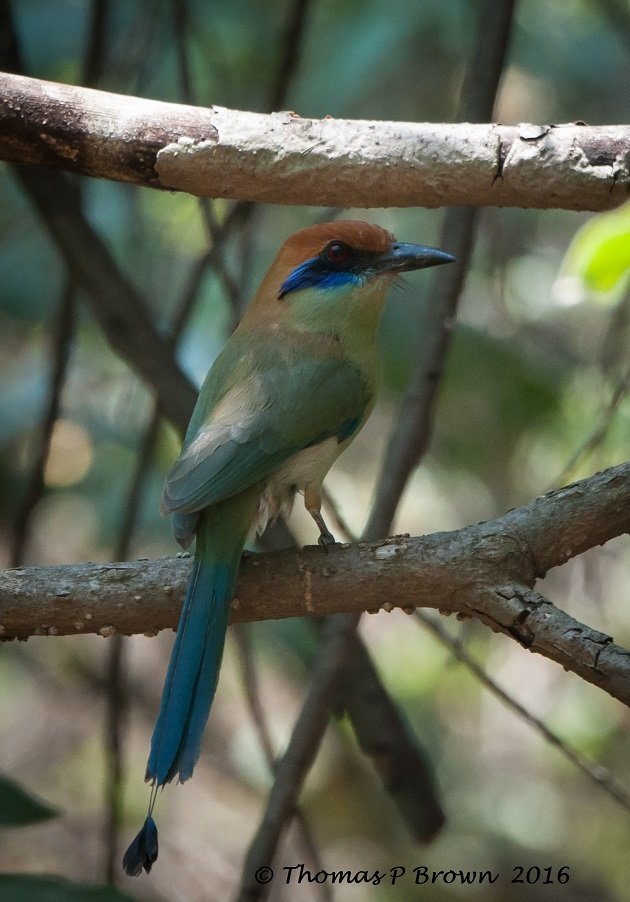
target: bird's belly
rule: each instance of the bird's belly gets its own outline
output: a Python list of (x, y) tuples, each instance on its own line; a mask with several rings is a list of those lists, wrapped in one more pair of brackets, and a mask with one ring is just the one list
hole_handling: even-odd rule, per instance
[(328, 471), (340, 453), (344, 446), (338, 442), (337, 437), (332, 437), (322, 442), (304, 449), (287, 461), (270, 479), (270, 486), (278, 488), (281, 492), (284, 487), (292, 487), (302, 490), (311, 485), (319, 487)]
[(251, 533), (261, 534), (269, 523), (273, 522), (280, 514), (286, 515), (290, 512), (294, 496), (296, 491), (303, 491), (310, 486), (319, 487), (328, 471), (345, 446), (345, 443), (339, 443), (335, 436), (298, 452), (270, 476), (261, 495), (259, 506)]

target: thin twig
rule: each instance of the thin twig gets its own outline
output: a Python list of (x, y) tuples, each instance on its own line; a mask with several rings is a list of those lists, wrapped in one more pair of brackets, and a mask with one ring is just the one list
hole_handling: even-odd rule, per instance
[[(232, 321), (229, 329), (230, 333), (235, 328), (242, 312), (242, 292), (236, 280), (230, 272), (222, 251), (228, 236), (227, 231), (218, 223), (213, 204), (209, 198), (198, 198), (198, 204), (211, 247), (197, 260), (196, 269), (199, 279), (205, 275), (208, 265), (212, 265), (222, 284), (225, 293), (230, 302), (232, 313)], [(189, 7), (186, 0), (172, 0), (176, 55), (182, 99), (186, 104), (195, 104), (197, 100), (192, 84), (186, 39), (189, 31), (188, 24)]]
[[(233, 627), (232, 635), (235, 639), (238, 652), (245, 695), (254, 727), (267, 764), (271, 773), (277, 775), (277, 757), (275, 753), (260, 694), (248, 625), (239, 624)], [(323, 866), (310, 825), (303, 813), (296, 804), (295, 821), (301, 835), (301, 841), (311, 857), (315, 872), (320, 871)], [(332, 900), (332, 889), (326, 884), (322, 884), (317, 887), (322, 900)]]
[(625, 809), (626, 813), (630, 812), (630, 792), (613, 778), (608, 770), (602, 764), (592, 761), (567, 743), (526, 708), (498, 685), (468, 653), (460, 641), (451, 637), (435, 618), (421, 611), (415, 611), (415, 618), (438, 639), (442, 645), (450, 650), (453, 654), (475, 677), (482, 684), (505, 705), (512, 710), (544, 738), (546, 742), (553, 746), (603, 791)]
[(211, 245), (209, 256), (209, 261), (220, 279), (225, 294), (230, 303), (231, 320), (227, 329), (231, 332), (236, 328), (243, 312), (243, 292), (241, 282), (232, 275), (225, 259), (224, 250), (228, 237), (227, 231), (217, 221), (213, 204), (206, 198), (199, 198), (199, 207)]
[(179, 88), (183, 101), (190, 104), (194, 103), (194, 93), (186, 43), (188, 35), (188, 0), (171, 0), (173, 31), (178, 71)]
[(253, 664), (253, 654), (247, 625), (238, 624), (232, 630), (232, 634), (235, 639), (241, 670), (241, 676), (250, 715), (258, 736), (258, 740), (269, 768), (273, 772), (276, 766), (276, 755), (274, 751), (271, 736), (265, 716), (260, 694), (256, 673), (256, 669)]
[(105, 805), (103, 830), (104, 842), (104, 880), (111, 885), (116, 885), (119, 881), (118, 854), (119, 828), (122, 821), (123, 803), (123, 789), (122, 784), (124, 768), (123, 746), (127, 713), (128, 709), (126, 687), (125, 654), (125, 638), (119, 635), (114, 635), (110, 639), (107, 649), (105, 681), (103, 688), (106, 700), (106, 707), (104, 729), (105, 734), (104, 741), (106, 765), (104, 795)]
[(617, 383), (609, 400), (601, 414), (598, 422), (590, 434), (576, 450), (572, 456), (549, 487), (550, 489), (563, 484), (568, 481), (580, 463), (597, 450), (607, 436), (611, 423), (620, 405), (630, 390), (630, 367), (629, 365)]
[[(446, 822), (438, 797), (433, 776), (427, 764), (428, 758), (400, 717), (398, 709), (380, 680), (365, 646), (355, 632), (338, 691), (338, 701), (341, 712), (345, 709), (349, 716), (360, 746), (366, 755), (370, 756), (383, 779), (387, 789), (410, 827), (412, 835), (420, 842), (428, 842)], [(355, 543), (360, 540), (342, 515), (336, 501), (327, 489), (322, 488), (322, 498), (336, 525), (347, 542)], [(369, 713), (366, 718), (366, 709), (369, 704)], [(401, 783), (405, 783), (401, 794)]]
[(84, 86), (97, 86), (106, 67), (106, 37), (108, 26), (108, 17), (110, 10), (110, 0), (92, 0), (89, 13), (89, 21), (87, 31), (87, 46), (81, 81)]
[(270, 111), (277, 111), (286, 105), (289, 91), (294, 79), (303, 51), (310, 0), (295, 0), (287, 12), (284, 31), (280, 42), (281, 52), (281, 58), (275, 74), (275, 78), (270, 94), (269, 107)]
[(601, 9), (608, 20), (611, 34), (615, 36), (621, 42), (626, 53), (630, 53), (630, 12), (626, 0), (598, 0), (597, 6)]
[[(295, 0), (287, 13), (285, 30), (279, 43), (277, 55), (280, 59), (266, 105), (269, 112), (286, 107), (293, 79), (298, 68), (304, 46), (310, 0)], [(235, 202), (218, 229), (211, 229), (213, 243), (216, 248), (223, 247), (233, 233), (238, 232), (240, 239), (240, 250), (239, 254), (240, 266), (239, 276), (235, 287), (230, 285), (229, 280), (224, 282), (234, 310), (242, 313), (242, 300), (248, 280), (254, 244), (253, 237), (255, 216), (259, 208), (258, 204), (240, 200)]]
[(354, 543), (359, 541), (359, 537), (350, 526), (342, 514), (335, 499), (327, 488), (323, 486), (321, 492), (322, 500), (327, 509), (327, 513), (331, 515), (332, 522), (336, 528), (335, 533), (343, 535), (346, 541)]
[(44, 473), (50, 450), (53, 430), (58, 418), (61, 405), (61, 395), (67, 372), (75, 329), (75, 291), (71, 282), (67, 280), (63, 287), (54, 324), (50, 351), (52, 362), (47, 407), (37, 437), (38, 446), (25, 495), (17, 515), (13, 532), (10, 559), (14, 568), (22, 562), (32, 513), (45, 492)]

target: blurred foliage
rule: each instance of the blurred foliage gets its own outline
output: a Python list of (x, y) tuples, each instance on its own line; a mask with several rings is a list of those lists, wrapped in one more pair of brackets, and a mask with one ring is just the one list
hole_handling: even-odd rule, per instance
[(16, 783), (0, 776), (0, 826), (17, 826), (34, 823), (54, 817), (57, 812), (39, 800), (30, 795)]
[(69, 902), (130, 902), (131, 897), (112, 887), (73, 883), (64, 879), (56, 878), (37, 877), (29, 875), (0, 875), (0, 893), (4, 902)]
[(627, 290), (630, 282), (630, 203), (626, 203), (622, 207), (592, 219), (583, 226), (573, 240), (567, 252), (561, 272), (561, 281), (556, 290), (566, 292), (568, 288), (581, 289), (599, 297), (603, 297), (610, 302), (618, 302)]
[[(453, 528), (498, 514), (558, 484), (567, 465), (597, 429), (587, 457), (579, 457), (569, 476), (580, 477), (628, 457), (630, 399), (617, 388), (629, 357), (628, 240), (628, 209), (598, 217), (568, 212), (488, 209), (480, 215), (476, 250), (440, 395), (430, 453), (405, 493), (394, 528), (413, 533)], [(407, 867), (501, 871), (499, 884), (466, 889), (467, 899), (507, 899), (515, 866), (570, 867), (569, 885), (519, 886), (515, 899), (627, 899), (626, 840), (630, 817), (479, 686), (432, 638), (414, 629), (402, 613), (368, 618), (361, 628), (387, 684), (435, 760), (450, 822), (431, 848), (420, 850), (410, 843), (391, 804), (357, 751), (345, 722), (329, 733), (303, 799), (326, 868)], [(65, 816), (0, 835), (0, 870), (56, 873), (78, 880), (95, 880), (102, 860), (103, 785), (102, 674), (107, 643), (89, 638), (36, 640), (4, 648), (0, 663), (2, 742), (0, 769), (65, 811)], [(476, 6), (462, 0), (314, 2), (285, 105), (305, 115), (451, 121), (469, 45)], [(87, 306), (79, 298), (69, 364), (44, 475), (45, 491), (31, 514), (23, 563), (110, 559), (117, 545), (137, 456), (151, 413), (151, 397), (125, 364), (111, 353)], [(290, 2), (127, 2), (110, 0), (100, 42), (103, 52), (98, 88), (166, 100), (183, 101), (182, 60), (187, 63), (193, 102), (264, 111), (272, 94)], [(234, 648), (229, 644), (202, 762), (191, 784), (163, 794), (160, 860), (150, 879), (124, 884), (137, 899), (224, 899), (230, 897), (270, 779), (244, 705)], [(33, 209), (4, 166), (0, 168), (0, 556), (9, 564), (14, 526), (27, 496), (49, 393), (52, 337), (59, 323), (66, 273)], [(502, 121), (614, 123), (628, 118), (629, 44), (610, 10), (627, 11), (617, 2), (521, 0), (495, 119)], [(142, 292), (159, 327), (167, 331), (188, 279), (208, 240), (200, 204), (188, 197), (84, 179), (83, 209), (127, 275)], [(598, 690), (478, 626), (450, 625), (498, 681), (560, 734), (630, 784), (627, 712)], [(383, 321), (384, 392), (371, 422), (331, 473), (327, 485), (356, 533), (364, 522), (396, 401), (426, 340), (422, 317), (430, 302), (431, 275), (415, 274), (394, 294)], [(28, 75), (81, 84), (93, 8), (88, 0), (21, 0), (13, 5)], [(542, 590), (574, 615), (630, 644), (625, 607), (630, 570), (626, 543), (619, 539), (549, 575)], [(312, 642), (295, 622), (252, 625), (261, 692), (276, 748), (284, 747), (302, 696)], [(130, 640), (127, 808), (124, 829), (128, 841), (147, 805), (141, 778), (170, 638)], [(221, 249), (245, 303), (279, 244), (288, 233), (331, 213), (322, 210), (261, 206)], [(233, 313), (218, 272), (208, 267), (177, 354), (183, 367), (198, 383), (225, 339)], [(129, 554), (150, 557), (174, 553), (168, 523), (158, 516), (160, 483), (179, 446), (176, 434), (164, 423), (147, 471)], [(379, 222), (405, 240), (435, 243), (441, 212), (410, 209), (342, 212)], [(361, 898), (404, 900), (418, 897), (409, 880), (394, 887), (361, 887)], [(286, 865), (305, 860), (304, 848), (292, 833), (280, 857)], [(462, 898), (457, 888), (437, 884), (423, 891), (434, 902)], [(314, 542), (313, 525), (296, 509), (293, 526), (303, 541)], [(557, 275), (578, 276), (588, 290), (563, 292)], [(211, 208), (219, 226), (229, 214), (230, 204), (216, 200)], [(357, 898), (356, 886), (335, 890), (339, 900)], [(614, 288), (603, 304), (592, 289)]]
[[(124, 902), (130, 898), (111, 887), (73, 883), (63, 879), (23, 874), (0, 874), (0, 897), (6, 902), (66, 902), (75, 899), (79, 902)], [(13, 781), (0, 776), (0, 827), (18, 827), (45, 821), (59, 814), (56, 810), (35, 798)]]

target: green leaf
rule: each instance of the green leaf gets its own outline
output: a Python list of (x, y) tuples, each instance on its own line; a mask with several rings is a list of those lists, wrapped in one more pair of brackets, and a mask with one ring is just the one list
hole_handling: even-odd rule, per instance
[(560, 276), (560, 284), (566, 286), (577, 280), (588, 293), (607, 301), (615, 302), (626, 289), (630, 281), (630, 202), (615, 210), (601, 214), (588, 221), (576, 234), (565, 256)]
[(0, 826), (18, 826), (35, 823), (48, 819), (57, 815), (58, 811), (29, 794), (16, 783), (8, 778), (0, 776)]
[(62, 878), (47, 876), (15, 874), (0, 875), (0, 897), (3, 902), (58, 902), (115, 902), (133, 902), (132, 898), (113, 887), (74, 883)]

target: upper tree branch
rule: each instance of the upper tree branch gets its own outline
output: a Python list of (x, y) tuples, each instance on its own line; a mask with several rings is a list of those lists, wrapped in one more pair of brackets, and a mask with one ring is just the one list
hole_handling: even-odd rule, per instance
[(292, 113), (261, 114), (158, 102), (0, 73), (0, 158), (11, 162), (40, 164), (79, 173), (206, 196), (281, 203), (348, 207), (482, 205), (601, 210), (624, 202), (630, 191), (630, 126), (522, 126), (407, 123), (306, 119)]
[[(532, 590), (537, 579), (577, 554), (630, 531), (630, 465), (629, 461), (547, 495), (490, 522), (420, 538), (397, 537), (384, 543), (337, 546), (325, 557), (319, 549), (291, 550), (257, 556), (243, 561), (231, 618), (240, 621), (400, 607), (432, 607), (473, 617), (559, 663), (630, 705), (630, 653), (612, 644), (610, 638), (574, 620)], [(175, 625), (189, 572), (188, 560), (25, 568), (0, 572), (0, 633), (5, 639), (47, 634), (154, 632)]]

